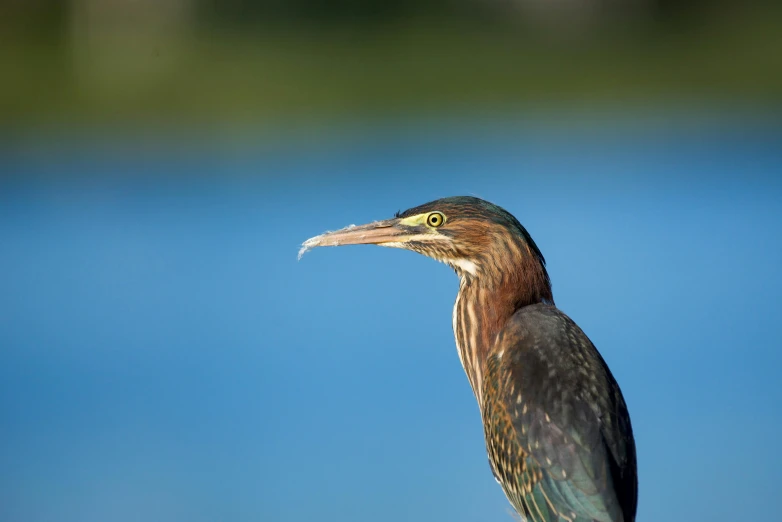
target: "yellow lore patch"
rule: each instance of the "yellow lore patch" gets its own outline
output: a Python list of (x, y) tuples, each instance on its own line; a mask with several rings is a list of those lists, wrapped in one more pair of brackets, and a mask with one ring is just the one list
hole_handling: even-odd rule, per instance
[(439, 212), (429, 212), (427, 213), (419, 214), (402, 219), (398, 222), (402, 225), (409, 226), (418, 226), (423, 224), (427, 224), (427, 220), (431, 214), (437, 214), (443, 218), (443, 224), (448, 220), (445, 215)]

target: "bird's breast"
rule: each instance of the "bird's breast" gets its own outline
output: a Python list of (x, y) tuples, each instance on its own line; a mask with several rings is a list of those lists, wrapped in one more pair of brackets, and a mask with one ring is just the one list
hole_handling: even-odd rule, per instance
[(485, 357), (489, 350), (493, 334), (487, 324), (486, 304), (483, 300), (483, 293), (481, 289), (467, 283), (463, 279), (456, 299), (453, 312), (453, 327), (456, 345), (460, 360), (479, 405), (482, 407), (483, 383), (483, 378), (485, 371)]

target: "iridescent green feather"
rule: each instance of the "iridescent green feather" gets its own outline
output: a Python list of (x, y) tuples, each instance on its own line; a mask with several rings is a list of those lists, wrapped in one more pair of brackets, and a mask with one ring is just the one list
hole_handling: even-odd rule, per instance
[[(519, 318), (499, 336), (494, 350), (487, 360), (487, 374), (484, 381), (484, 417), (487, 446), (495, 475), (515, 508), (531, 522), (565, 521), (582, 522), (629, 522), (635, 516), (635, 476), (616, 474), (613, 470), (634, 469), (635, 456), (631, 435), (619, 430), (626, 425), (629, 430), (629, 420), (614, 418), (618, 389), (589, 341), (566, 316), (552, 307), (546, 313), (553, 315), (554, 324), (547, 325), (546, 338), (525, 327), (523, 316)], [(547, 323), (538, 316), (534, 324)], [(554, 342), (550, 340), (551, 332), (559, 338)], [(550, 345), (558, 347), (553, 354)]]

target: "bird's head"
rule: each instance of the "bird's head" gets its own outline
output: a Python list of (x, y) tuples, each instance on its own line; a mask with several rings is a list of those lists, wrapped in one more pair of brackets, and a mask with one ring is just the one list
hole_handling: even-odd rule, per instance
[(353, 225), (333, 232), (328, 232), (305, 241), (299, 255), (314, 247), (370, 244), (411, 250), (450, 265), (462, 278), (507, 282), (533, 277), (541, 288), (541, 300), (551, 300), (549, 279), (545, 267), (545, 261), (540, 251), (526, 230), (513, 215), (498, 206), (478, 198), (462, 196), (439, 199), (398, 213), (392, 218), (358, 226)]

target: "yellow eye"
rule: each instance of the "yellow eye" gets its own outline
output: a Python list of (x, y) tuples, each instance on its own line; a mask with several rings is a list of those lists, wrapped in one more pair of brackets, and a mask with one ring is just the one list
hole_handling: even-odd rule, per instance
[(439, 227), (444, 224), (445, 220), (445, 216), (439, 212), (433, 212), (427, 216), (427, 225), (433, 227)]

